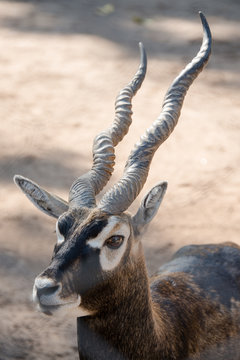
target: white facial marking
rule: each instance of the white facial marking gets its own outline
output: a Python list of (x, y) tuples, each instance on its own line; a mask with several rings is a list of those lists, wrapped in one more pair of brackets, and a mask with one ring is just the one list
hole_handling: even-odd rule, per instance
[(58, 225), (58, 220), (56, 223), (56, 229), (57, 239), (57, 243), (58, 245), (62, 244), (65, 240), (64, 236), (60, 233)]
[(38, 299), (37, 301), (37, 294), (36, 287), (34, 284), (33, 288), (32, 297), (33, 302), (36, 303), (37, 303)]
[(87, 242), (92, 248), (96, 248), (101, 249), (106, 239), (110, 237), (111, 235), (111, 233), (114, 228), (119, 222), (119, 218), (118, 218), (114, 216), (110, 217), (107, 225), (96, 238), (88, 240)]
[[(130, 235), (130, 229), (128, 224), (119, 222), (119, 218), (115, 216), (111, 216), (109, 220), (108, 224), (96, 238), (88, 240), (88, 245), (92, 246), (90, 247), (101, 249), (100, 256), (100, 263), (103, 271), (108, 271), (113, 270), (120, 262), (124, 253), (126, 249), (128, 239)], [(118, 236), (123, 236), (124, 240), (121, 246), (117, 249), (111, 249), (107, 247), (104, 243), (107, 239), (114, 235)]]
[(128, 239), (130, 235), (130, 230), (128, 225), (126, 224), (121, 224), (118, 230), (114, 232), (114, 235), (120, 235), (124, 237), (124, 240), (121, 246), (117, 249), (111, 249), (104, 245), (100, 253), (100, 262), (101, 266), (104, 271), (108, 271), (112, 270), (119, 265), (120, 262), (125, 252), (127, 245)]
[(36, 287), (40, 289), (46, 287), (51, 287), (55, 285), (56, 285), (54, 281), (50, 278), (46, 277), (42, 277), (40, 276), (35, 279), (35, 283), (34, 283)]
[[(33, 301), (38, 302), (40, 299), (41, 304), (47, 306), (57, 305), (61, 305), (61, 300), (58, 296), (58, 295), (61, 291), (61, 286), (60, 284), (56, 284), (52, 279), (45, 277), (37, 277), (34, 284), (33, 291)], [(58, 288), (53, 294), (47, 295), (42, 294), (38, 300), (37, 293), (37, 289), (50, 288), (54, 286), (58, 286)]]
[(80, 305), (81, 301), (81, 298), (79, 294), (78, 300), (76, 302), (72, 302), (66, 303), (61, 306), (55, 310), (53, 314), (58, 316), (62, 316), (71, 314), (71, 316), (78, 317), (83, 317), (92, 315), (93, 313), (86, 309), (82, 306)]
[[(40, 304), (37, 295), (37, 290), (46, 287), (50, 287), (54, 285), (54, 281), (46, 277), (37, 277), (34, 284), (33, 291), (33, 301), (37, 303), (39, 311), (43, 311), (41, 305), (48, 307), (50, 311), (54, 314), (61, 315), (65, 314), (69, 314), (69, 312), (74, 316), (79, 317), (88, 316), (93, 313), (89, 311), (82, 306), (81, 305), (81, 295), (76, 295), (72, 297), (65, 298), (61, 298), (60, 295), (61, 289), (60, 285), (58, 290), (51, 295), (40, 295)], [(52, 311), (51, 306), (59, 306)]]
[(63, 315), (69, 315), (70, 312), (72, 316), (81, 317), (83, 317), (91, 315), (93, 313), (83, 307), (82, 305), (81, 307), (81, 297), (79, 294), (76, 301), (69, 301), (69, 299), (67, 299), (64, 301), (62, 300), (61, 306), (57, 308), (54, 312), (54, 315), (62, 316)]

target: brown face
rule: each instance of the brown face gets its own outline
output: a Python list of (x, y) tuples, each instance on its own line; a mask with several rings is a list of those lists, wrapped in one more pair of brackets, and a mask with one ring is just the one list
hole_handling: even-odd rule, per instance
[(93, 295), (95, 290), (99, 292), (99, 287), (103, 288), (110, 277), (120, 269), (120, 265), (124, 263), (128, 260), (132, 245), (132, 229), (130, 223), (130, 219), (127, 215), (115, 216), (107, 215), (98, 209), (90, 210), (85, 210), (66, 212), (59, 218), (56, 225), (57, 241), (50, 266), (35, 279), (35, 283), (33, 289), (33, 299), (38, 305), (40, 310), (49, 315), (53, 314), (56, 310), (65, 310), (74, 309), (77, 316), (86, 316), (98, 310), (93, 308), (86, 300), (91, 292)]

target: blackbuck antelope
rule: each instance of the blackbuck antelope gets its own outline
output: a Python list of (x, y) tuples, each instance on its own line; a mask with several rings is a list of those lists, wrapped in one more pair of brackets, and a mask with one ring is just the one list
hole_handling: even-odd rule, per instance
[(166, 94), (161, 114), (134, 148), (129, 157), (122, 178), (96, 203), (96, 196), (109, 180), (114, 166), (114, 148), (126, 134), (131, 123), (131, 100), (143, 82), (146, 70), (146, 53), (140, 43), (141, 60), (140, 67), (134, 78), (118, 95), (115, 106), (116, 111), (113, 125), (95, 138), (93, 145), (93, 165), (90, 171), (75, 180), (70, 189), (68, 202), (48, 192), (32, 181), (19, 175), (15, 176), (15, 182), (29, 199), (41, 210), (47, 214), (56, 218), (57, 241), (50, 265), (35, 280), (33, 291), (33, 299), (44, 314), (52, 315), (62, 310), (75, 313), (77, 318), (79, 355), (81, 359), (160, 359), (240, 359), (240, 353), (237, 349), (239, 332), (240, 270), (240, 247), (231, 243), (216, 245), (188, 246), (179, 250), (170, 262), (161, 267), (157, 275), (148, 279), (141, 242), (139, 238), (143, 230), (157, 212), (167, 188), (166, 182), (159, 183), (145, 196), (136, 214), (132, 216), (126, 211), (142, 189), (147, 177), (151, 161), (156, 150), (168, 137), (177, 123), (184, 98), (189, 87), (208, 61), (211, 48), (211, 33), (204, 15), (200, 13), (204, 33), (202, 45), (199, 52), (174, 81)]

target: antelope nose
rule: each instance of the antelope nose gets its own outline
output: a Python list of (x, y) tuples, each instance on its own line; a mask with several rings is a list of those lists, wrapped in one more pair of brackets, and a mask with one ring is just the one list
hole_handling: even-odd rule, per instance
[(56, 301), (53, 301), (55, 296), (60, 292), (61, 288), (61, 284), (56, 282), (53, 280), (49, 278), (43, 277), (37, 277), (35, 280), (33, 292), (33, 299), (34, 301), (38, 301), (44, 305), (51, 305)]

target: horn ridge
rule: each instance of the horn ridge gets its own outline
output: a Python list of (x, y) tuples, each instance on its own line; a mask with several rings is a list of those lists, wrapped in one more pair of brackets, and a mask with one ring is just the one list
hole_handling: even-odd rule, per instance
[(115, 155), (114, 148), (123, 138), (127, 133), (132, 121), (131, 117), (132, 113), (131, 109), (132, 107), (131, 100), (141, 86), (146, 74), (147, 62), (146, 52), (141, 42), (139, 45), (141, 58), (140, 59), (140, 65), (138, 70), (131, 82), (121, 90), (115, 101), (115, 117), (112, 126), (108, 129), (103, 131), (95, 137), (93, 144), (93, 165), (91, 170), (82, 176), (75, 180), (70, 189), (69, 196), (69, 201), (71, 206), (78, 207), (86, 206), (87, 207), (94, 207), (96, 204), (95, 196), (100, 192), (110, 179), (115, 163)]
[(136, 198), (146, 181), (152, 159), (155, 152), (158, 148), (169, 136), (178, 122), (184, 98), (190, 86), (206, 64), (209, 58), (211, 51), (211, 33), (205, 16), (199, 12), (203, 27), (203, 40), (200, 50), (193, 59), (178, 76), (173, 82), (166, 94), (164, 100), (161, 114), (141, 138), (139, 143), (136, 144), (126, 163), (123, 176), (103, 197), (99, 205), (102, 210), (112, 213), (120, 213), (126, 210)]
[[(141, 59), (140, 57), (140, 65), (138, 70), (131, 82), (124, 88), (120, 92), (116, 99), (115, 104), (115, 117), (113, 125), (110, 130), (113, 143), (114, 147), (118, 144), (127, 133), (130, 125), (131, 125), (132, 121), (131, 117), (132, 113), (132, 106), (131, 102), (132, 98), (137, 92), (141, 86), (143, 81), (145, 77), (147, 66), (147, 58), (145, 50), (143, 45), (140, 41), (139, 46)], [(119, 127), (121, 127), (121, 134), (119, 131)]]

